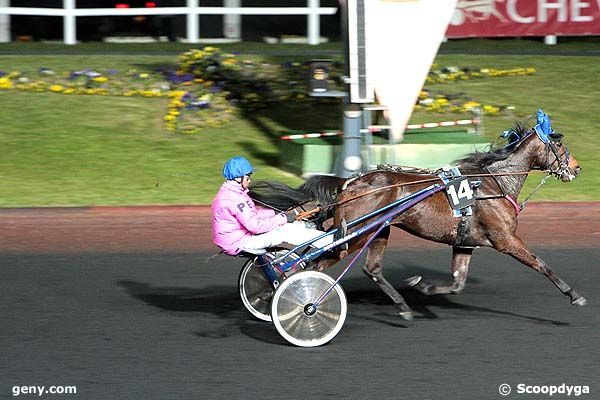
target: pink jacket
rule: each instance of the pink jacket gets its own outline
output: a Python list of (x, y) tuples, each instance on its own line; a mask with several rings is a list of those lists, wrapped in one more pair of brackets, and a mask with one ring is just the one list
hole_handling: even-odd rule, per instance
[(245, 238), (255, 235), (265, 233), (287, 223), (287, 216), (281, 213), (277, 214), (272, 210), (264, 208), (257, 209), (253, 201), (248, 194), (248, 190), (244, 190), (241, 185), (233, 181), (226, 181), (220, 188), (212, 203), (212, 216), (213, 242), (227, 254), (236, 256), (241, 250)]

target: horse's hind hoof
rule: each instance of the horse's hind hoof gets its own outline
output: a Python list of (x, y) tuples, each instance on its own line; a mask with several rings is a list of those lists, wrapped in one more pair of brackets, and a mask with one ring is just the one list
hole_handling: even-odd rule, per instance
[(407, 321), (412, 321), (414, 318), (412, 311), (403, 311), (405, 312), (400, 312), (398, 313), (401, 318)]
[(572, 305), (580, 307), (583, 306), (587, 305), (587, 301), (583, 296), (579, 296), (578, 298), (572, 300), (571, 303)]
[(423, 279), (422, 276), (416, 275), (405, 280), (405, 282), (409, 287), (413, 287), (419, 284), (422, 280)]

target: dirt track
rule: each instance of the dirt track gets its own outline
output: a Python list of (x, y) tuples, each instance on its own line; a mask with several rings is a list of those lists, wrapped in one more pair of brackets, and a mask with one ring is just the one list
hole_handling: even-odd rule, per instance
[[(210, 206), (152, 206), (148, 207), (117, 207), (0, 209), (0, 231), (2, 235), (0, 250), (5, 253), (77, 253), (89, 251), (107, 253), (134, 252), (192, 252), (216, 249), (211, 243), (210, 216)], [(520, 216), (518, 232), (530, 246), (541, 245), (545, 247), (575, 248), (595, 248), (600, 244), (600, 202), (571, 202), (567, 203), (530, 203)], [(420, 248), (440, 245), (422, 240), (396, 229), (392, 235), (391, 246), (403, 248)]]

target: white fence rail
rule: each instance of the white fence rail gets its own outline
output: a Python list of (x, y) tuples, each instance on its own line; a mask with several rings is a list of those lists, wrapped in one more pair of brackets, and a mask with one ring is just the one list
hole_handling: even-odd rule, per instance
[[(63, 0), (63, 8), (43, 8), (2, 6), (9, 3), (5, 0), (0, 0), (0, 17), (7, 15), (22, 15), (63, 17), (64, 33), (64, 43), (72, 45), (77, 43), (76, 30), (76, 17), (105, 16), (173, 15), (187, 15), (187, 42), (192, 43), (198, 43), (200, 39), (199, 32), (199, 15), (307, 15), (307, 29), (308, 43), (314, 45), (319, 44), (320, 34), (320, 15), (334, 15), (337, 11), (337, 7), (320, 7), (320, 0), (307, 0), (307, 7), (199, 7), (199, 0), (187, 0), (187, 7), (127, 8), (93, 8), (77, 9), (74, 0)], [(0, 23), (0, 42), (10, 41), (9, 28), (9, 22)]]

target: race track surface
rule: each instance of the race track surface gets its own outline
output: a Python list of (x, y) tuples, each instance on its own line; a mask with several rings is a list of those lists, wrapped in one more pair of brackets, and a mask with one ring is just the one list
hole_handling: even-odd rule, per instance
[[(388, 298), (355, 267), (342, 284), (350, 302), (347, 320), (339, 335), (328, 345), (310, 349), (294, 348), (283, 340), (271, 324), (252, 319), (238, 298), (236, 282), (243, 259), (221, 256), (204, 263), (215, 250), (207, 244), (206, 209), (203, 213), (191, 208), (89, 210), (0, 210), (0, 262), (2, 267), (0, 315), (2, 320), (0, 375), (0, 398), (13, 398), (12, 386), (76, 385), (78, 394), (41, 398), (130, 399), (432, 399), (568, 398), (564, 395), (515, 394), (518, 385), (588, 385), (591, 393), (576, 398), (600, 399), (600, 311), (597, 286), (600, 281), (597, 205), (568, 203), (559, 213), (548, 205), (537, 205), (520, 226), (531, 247), (565, 280), (588, 299), (588, 306), (576, 309), (548, 280), (508, 257), (487, 248), (475, 251), (466, 290), (458, 296), (426, 297), (410, 290), (402, 292), (418, 316), (412, 323), (397, 318)], [(405, 278), (417, 273), (437, 282), (448, 279), (449, 247), (414, 241), (397, 232), (385, 259), (387, 278), (397, 286)], [(511, 385), (514, 393), (504, 398), (497, 391), (503, 382)], [(336, 276), (344, 265), (338, 265), (329, 272)], [(567, 215), (562, 224), (554, 218)]]

